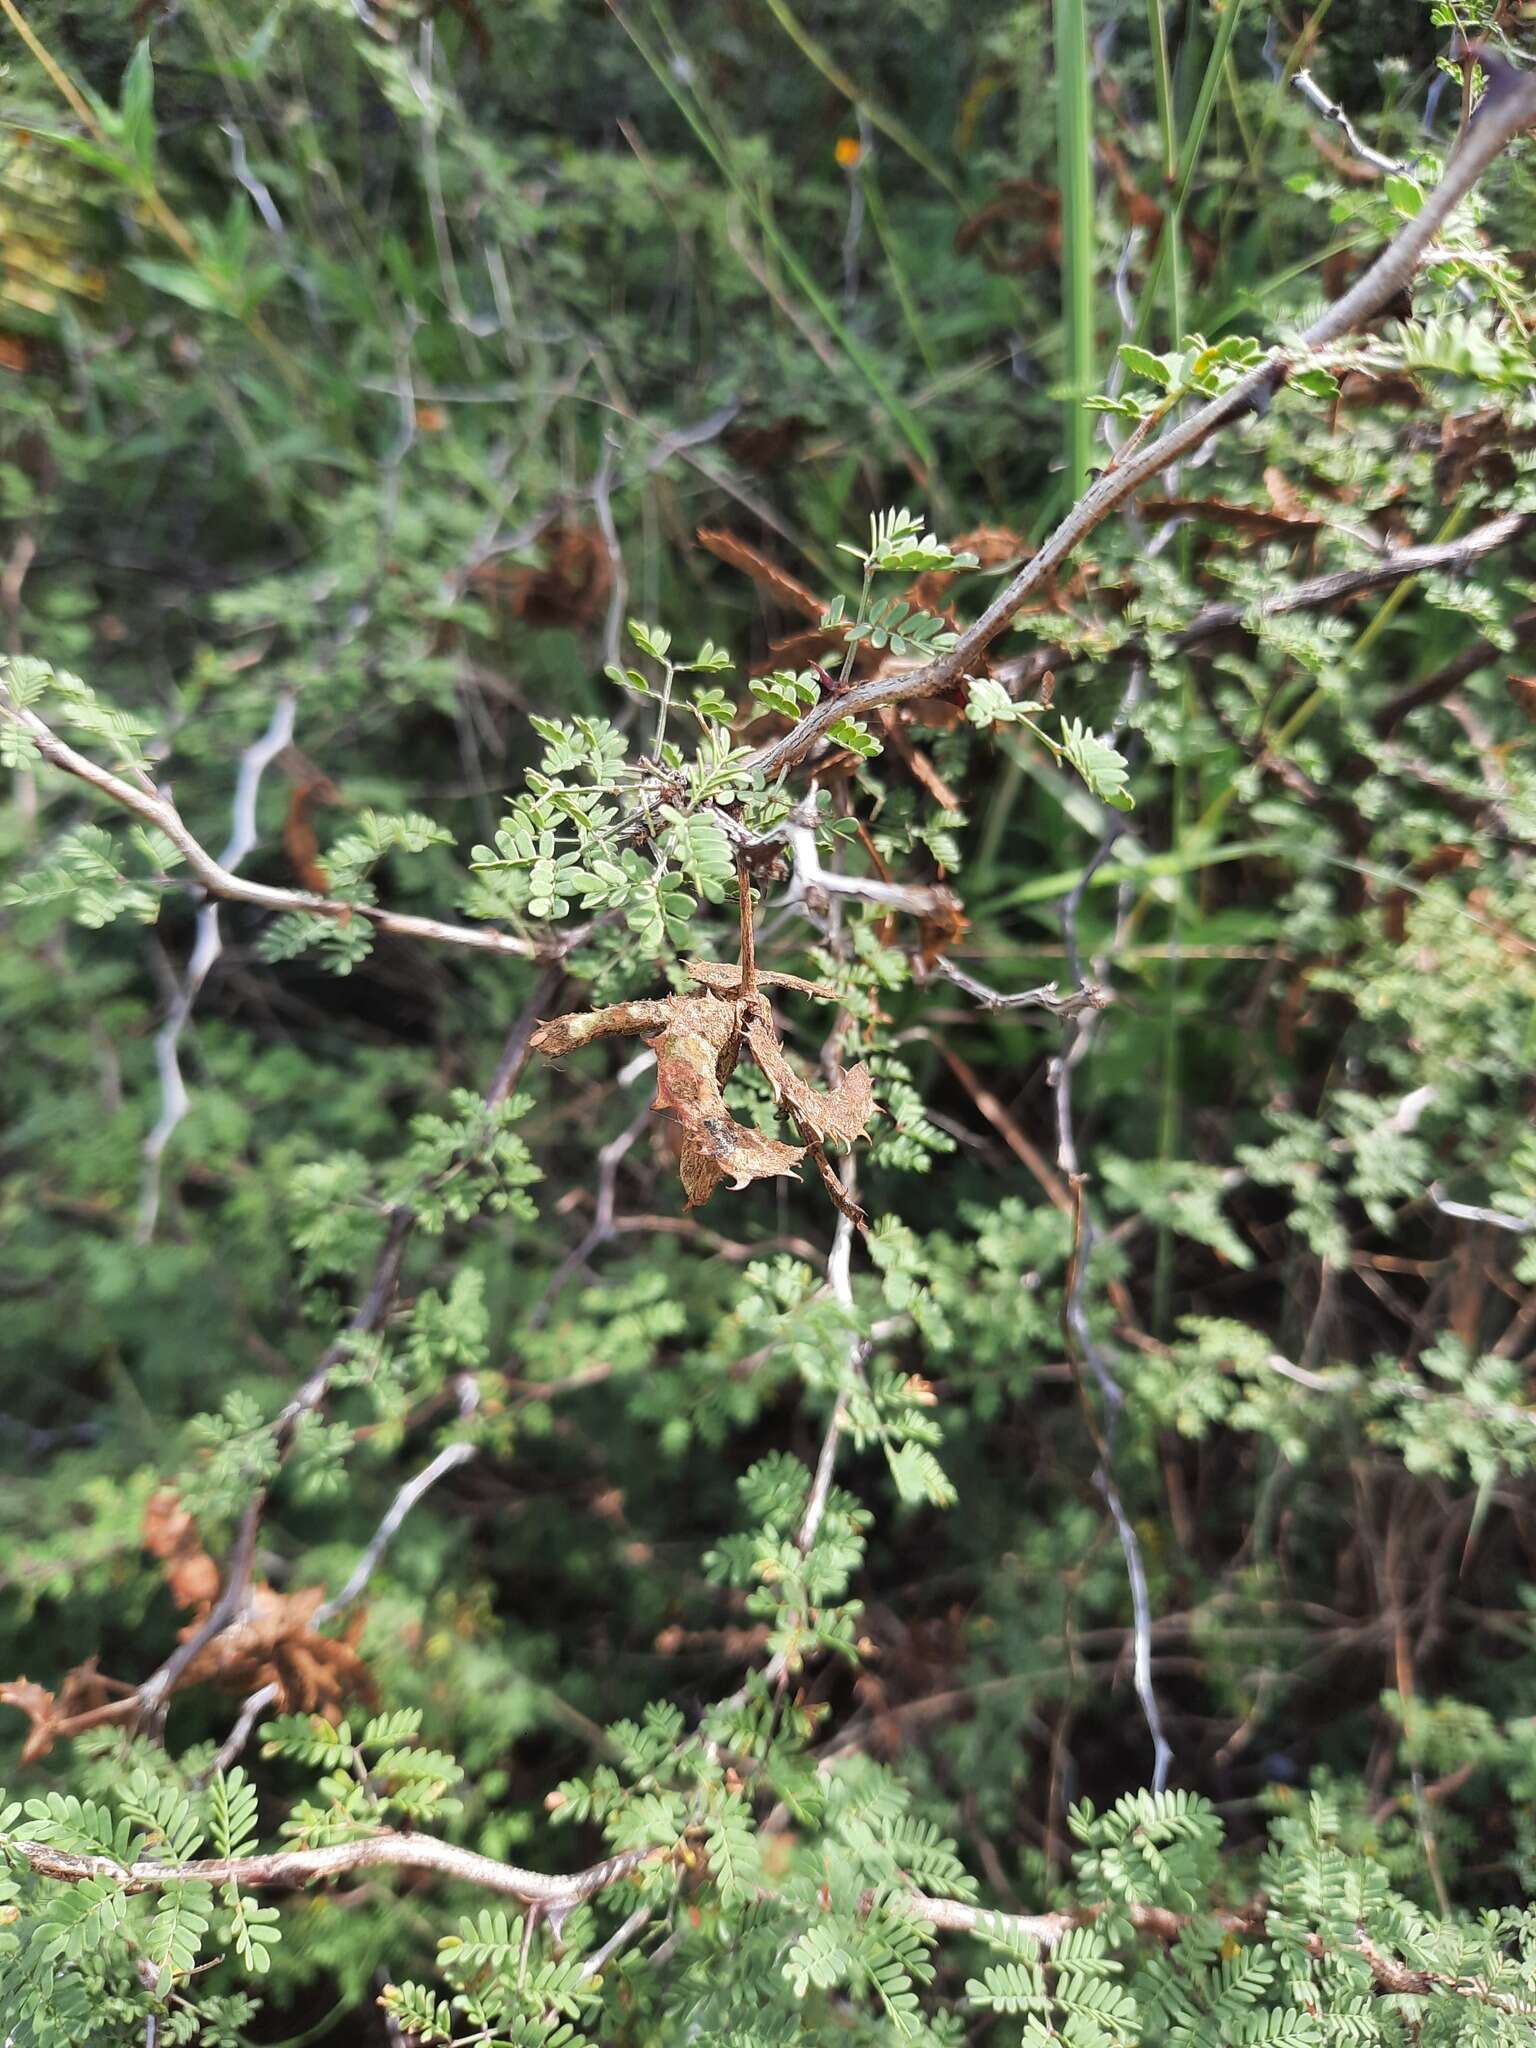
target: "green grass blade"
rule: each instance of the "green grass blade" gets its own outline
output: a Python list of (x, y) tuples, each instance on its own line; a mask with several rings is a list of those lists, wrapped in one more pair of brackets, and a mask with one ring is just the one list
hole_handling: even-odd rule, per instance
[(1087, 488), (1096, 421), (1084, 402), (1095, 390), (1094, 312), (1095, 246), (1090, 51), (1085, 0), (1054, 0), (1058, 159), (1061, 198), (1062, 290), (1066, 329), (1066, 384), (1068, 393), (1064, 451), (1068, 481), (1074, 497)]
[(834, 305), (774, 221), (755, 190), (739, 172), (729, 152), (704, 117), (692, 92), (682, 84), (677, 70), (649, 42), (619, 7), (611, 10), (652, 73), (670, 97), (730, 187), (750, 214), (765, 243), (770, 247), (916, 455), (930, 471), (937, 469), (936, 449), (921, 422), (889, 384), (879, 366), (843, 322)]
[(874, 126), (940, 185), (949, 197), (963, 207), (966, 201), (960, 187), (914, 133), (897, 116), (864, 93), (798, 19), (785, 0), (763, 0), (770, 14), (815, 69)]

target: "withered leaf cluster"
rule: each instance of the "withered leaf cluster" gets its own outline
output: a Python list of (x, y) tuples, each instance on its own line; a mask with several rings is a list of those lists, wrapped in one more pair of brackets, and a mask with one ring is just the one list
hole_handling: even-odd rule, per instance
[(377, 1696), (371, 1674), (355, 1646), (364, 1619), (360, 1610), (341, 1639), (322, 1635), (310, 1625), (326, 1594), (323, 1587), (310, 1587), (283, 1594), (268, 1585), (252, 1586), (243, 1616), (206, 1645), (188, 1666), (182, 1681), (186, 1686), (208, 1681), (243, 1695), (273, 1684), (277, 1712), (317, 1713), (334, 1723), (340, 1719), (344, 1702), (351, 1697), (376, 1706)]
[[(680, 1177), (690, 1209), (703, 1203), (725, 1181), (738, 1190), (759, 1179), (795, 1174), (809, 1152), (837, 1206), (862, 1225), (863, 1215), (850, 1203), (825, 1155), (827, 1141), (850, 1144), (864, 1134), (875, 1109), (870, 1071), (862, 1062), (837, 1076), (829, 1090), (818, 1089), (797, 1072), (785, 1055), (764, 988), (784, 988), (833, 1002), (835, 991), (797, 976), (765, 970), (745, 977), (739, 965), (693, 960), (685, 968), (700, 993), (630, 1001), (545, 1022), (533, 1036), (534, 1049), (557, 1059), (588, 1043), (611, 1036), (641, 1036), (657, 1056), (655, 1108), (673, 1115), (681, 1129)], [(768, 1079), (776, 1103), (795, 1125), (802, 1142), (797, 1145), (767, 1136), (733, 1119), (722, 1094), (744, 1050)]]
[[(317, 1712), (337, 1720), (346, 1697), (374, 1699), (373, 1681), (354, 1644), (364, 1618), (357, 1612), (347, 1638), (324, 1637), (310, 1625), (326, 1594), (323, 1587), (300, 1588), (285, 1594), (260, 1583), (251, 1585), (241, 1613), (194, 1657), (180, 1678), (182, 1687), (211, 1682), (243, 1694), (273, 1684), (279, 1712)], [(164, 1560), (168, 1588), (175, 1603), (193, 1614), (180, 1636), (186, 1641), (208, 1615), (220, 1590), (219, 1568), (203, 1547), (195, 1525), (174, 1490), (164, 1488), (148, 1501), (140, 1535), (147, 1550)]]
[[(208, 1682), (243, 1695), (272, 1684), (277, 1712), (318, 1712), (335, 1723), (349, 1697), (377, 1703), (373, 1678), (355, 1646), (364, 1618), (359, 1610), (345, 1638), (323, 1636), (311, 1624), (326, 1595), (320, 1586), (284, 1593), (257, 1583), (250, 1587), (242, 1614), (201, 1649), (176, 1680), (175, 1691)], [(22, 1711), (32, 1725), (20, 1759), (24, 1765), (46, 1756), (57, 1742), (106, 1723), (131, 1723), (139, 1717), (139, 1687), (101, 1674), (94, 1654), (65, 1675), (56, 1692), (24, 1677), (0, 1685), (0, 1704)], [(220, 1591), (220, 1568), (203, 1547), (194, 1522), (173, 1489), (161, 1489), (147, 1503), (140, 1535), (145, 1548), (164, 1563), (167, 1586), (174, 1602), (193, 1616), (179, 1634), (186, 1641), (209, 1615)]]

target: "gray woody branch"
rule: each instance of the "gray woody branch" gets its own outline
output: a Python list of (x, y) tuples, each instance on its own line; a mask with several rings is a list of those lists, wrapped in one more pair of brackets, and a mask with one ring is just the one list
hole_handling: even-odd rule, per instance
[(294, 1890), (328, 1877), (383, 1867), (435, 1873), (522, 1901), (555, 1917), (633, 1873), (659, 1852), (652, 1850), (628, 1850), (578, 1872), (550, 1875), (517, 1867), (433, 1837), (403, 1832), (388, 1832), (358, 1841), (247, 1857), (203, 1859), (177, 1864), (148, 1861), (122, 1866), (107, 1857), (73, 1855), (44, 1844), (4, 1837), (6, 1849), (23, 1857), (36, 1875), (73, 1883), (107, 1877), (134, 1894), (189, 1880), (236, 1884), (249, 1889)]
[[(1453, 540), (1391, 549), (1359, 567), (1336, 571), (1289, 586), (1258, 602), (1219, 601), (1206, 606), (1170, 638), (1174, 651), (1181, 653), (1228, 634), (1256, 628), (1261, 620), (1307, 610), (1319, 610), (1427, 573), (1463, 574), (1478, 560), (1523, 536), (1536, 522), (1529, 512), (1511, 512), (1497, 517)], [(1050, 644), (995, 666), (995, 678), (1012, 691), (1029, 692), (1049, 672), (1058, 675), (1088, 658), (1079, 650)], [(1480, 659), (1495, 658), (1490, 649)]]
[(97, 790), (162, 833), (183, 856), (192, 875), (211, 895), (273, 911), (312, 913), (341, 920), (356, 916), (390, 934), (517, 957), (562, 958), (585, 936), (584, 928), (548, 946), (488, 927), (472, 927), (260, 883), (235, 873), (215, 859), (192, 834), (169, 798), (152, 789), (129, 783), (67, 745), (32, 711), (0, 701), (0, 714), (30, 733), (44, 759)]
[(1306, 69), (1302, 68), (1293, 75), (1292, 85), (1320, 115), (1339, 126), (1354, 154), (1373, 169), (1382, 174), (1397, 174), (1407, 171), (1407, 165), (1376, 150), (1360, 136), (1343, 106), (1332, 100)]
[[(518, 1900), (548, 1917), (557, 1934), (563, 1917), (577, 1906), (667, 1853), (659, 1849), (632, 1849), (575, 1873), (551, 1874), (530, 1871), (425, 1835), (392, 1831), (355, 1842), (261, 1856), (199, 1860), (177, 1864), (142, 1862), (123, 1867), (107, 1857), (81, 1856), (12, 1837), (2, 1838), (5, 1849), (27, 1861), (35, 1875), (71, 1883), (107, 1877), (129, 1892), (155, 1891), (180, 1882), (234, 1883), (250, 1890), (294, 1890), (319, 1880), (365, 1869), (389, 1868), (434, 1873)], [(1100, 1907), (1015, 1916), (913, 1890), (900, 1901), (908, 1913), (942, 1931), (965, 1933), (993, 1930), (1027, 1938), (1049, 1951), (1070, 1931), (1099, 1917)], [(1385, 1954), (1363, 1935), (1346, 1946), (1369, 1963), (1378, 1993), (1417, 1996), (1440, 1990), (1526, 2015), (1536, 2008), (1483, 1984), (1413, 1967)], [(1172, 1942), (1194, 1917), (1158, 1907), (1134, 1906), (1124, 1909), (1137, 1933)], [(1261, 1898), (1211, 1917), (1232, 1933), (1257, 1933), (1263, 1929), (1268, 1903)], [(1312, 1937), (1313, 1952), (1324, 1953), (1321, 1937)], [(897, 1903), (887, 1895), (881, 1902), (889, 1912)], [(874, 1895), (865, 1896), (865, 1910), (874, 1904)]]
[[(180, 1044), (201, 990), (223, 949), (218, 900), (211, 894), (197, 911), (195, 943), (182, 978), (174, 984), (172, 999), (153, 1043), (162, 1094), (162, 1112), (142, 1145), (144, 1167), (136, 1241), (144, 1245), (153, 1237), (161, 1200), (162, 1160), (169, 1142), (191, 1106), (180, 1063)], [(257, 842), (256, 804), (260, 783), (266, 769), (292, 738), (296, 700), (290, 690), (280, 694), (265, 732), (243, 752), (237, 773), (232, 832), (218, 864), (233, 873)]]
[[(782, 737), (754, 751), (745, 765), (771, 777), (802, 761), (837, 720), (943, 691), (957, 681), (1086, 537), (1151, 479), (1189, 456), (1215, 434), (1269, 400), (1298, 352), (1277, 349), (1259, 366), (1126, 461), (1106, 471), (1070, 511), (1006, 589), (962, 635), (952, 650), (919, 669), (870, 679), (822, 699)], [(1369, 322), (1407, 285), (1445, 224), (1491, 164), (1517, 134), (1536, 123), (1536, 75), (1514, 77), (1487, 95), (1418, 215), (1407, 221), (1365, 275), (1300, 336), (1299, 352), (1324, 348)]]

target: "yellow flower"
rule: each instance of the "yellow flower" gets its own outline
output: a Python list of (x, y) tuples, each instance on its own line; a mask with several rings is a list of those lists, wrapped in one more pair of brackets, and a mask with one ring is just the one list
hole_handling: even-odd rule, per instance
[(837, 139), (835, 146), (835, 159), (839, 166), (845, 169), (851, 169), (857, 166), (862, 156), (862, 145), (858, 138), (845, 136)]

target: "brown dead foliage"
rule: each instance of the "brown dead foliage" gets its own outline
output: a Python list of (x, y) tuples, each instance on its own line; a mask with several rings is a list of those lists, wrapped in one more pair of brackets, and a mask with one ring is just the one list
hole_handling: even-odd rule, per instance
[[(334, 1723), (340, 1719), (345, 1700), (355, 1697), (372, 1706), (378, 1703), (372, 1676), (355, 1646), (365, 1618), (359, 1609), (342, 1639), (323, 1636), (310, 1625), (326, 1594), (322, 1587), (310, 1587), (286, 1595), (260, 1584), (251, 1589), (245, 1614), (209, 1642), (189, 1664), (180, 1682), (185, 1686), (210, 1682), (242, 1695), (269, 1685), (276, 1687), (275, 1705), (280, 1712), (318, 1713)], [(181, 1632), (183, 1641), (196, 1631), (196, 1620)]]
[[(990, 201), (967, 218), (955, 233), (953, 246), (957, 254), (977, 253), (985, 268), (997, 274), (1021, 273), (1058, 264), (1061, 252), (1060, 197), (1054, 189), (1029, 179), (1004, 180)], [(1001, 231), (1019, 221), (1037, 230), (1011, 253), (1004, 248)]]
[(667, 998), (668, 1019), (662, 1030), (646, 1040), (656, 1055), (657, 1075), (654, 1108), (674, 1115), (683, 1136), (678, 1170), (689, 1208), (701, 1205), (726, 1180), (738, 1191), (757, 1179), (795, 1174), (805, 1148), (792, 1146), (737, 1123), (726, 1109), (721, 1086), (736, 1066), (741, 1040), (741, 1001), (729, 1002), (709, 992), (700, 995)]
[(970, 922), (965, 914), (959, 896), (948, 890), (939, 890), (935, 892), (936, 907), (932, 915), (924, 919), (920, 929), (919, 956), (924, 970), (931, 970), (937, 963), (968, 931)]
[(541, 566), (509, 569), (495, 562), (482, 564), (469, 575), (470, 586), (489, 603), (536, 628), (576, 628), (594, 623), (604, 612), (612, 586), (613, 567), (606, 542), (597, 528), (558, 523), (547, 530), (540, 540)]
[[(765, 674), (776, 669), (806, 665), (824, 655), (829, 655), (843, 644), (840, 628), (811, 628), (770, 641), (767, 658), (755, 664), (751, 672), (756, 675)], [(858, 675), (860, 664), (856, 656), (854, 673)]]
[(722, 444), (730, 455), (745, 467), (765, 476), (777, 476), (786, 465), (797, 459), (812, 423), (802, 415), (792, 414), (759, 424), (736, 423), (722, 435)]
[(1309, 130), (1309, 140), (1320, 157), (1336, 175), (1346, 182), (1365, 184), (1379, 182), (1382, 174), (1376, 167), (1355, 156), (1347, 149), (1333, 142), (1322, 131)]
[(24, 1767), (49, 1754), (58, 1736), (61, 1717), (55, 1695), (48, 1689), (23, 1677), (0, 1685), (0, 1704), (13, 1707), (25, 1714), (30, 1724), (30, 1732), (20, 1754), (20, 1762)]
[(667, 1658), (701, 1650), (742, 1664), (760, 1657), (770, 1638), (770, 1630), (764, 1625), (698, 1630), (689, 1630), (676, 1623), (666, 1626), (657, 1633), (653, 1645), (658, 1654)]
[(319, 839), (311, 816), (316, 805), (340, 805), (344, 800), (340, 791), (323, 770), (297, 747), (288, 746), (277, 759), (293, 786), (283, 830), (284, 851), (295, 880), (312, 894), (329, 895), (330, 879), (319, 857)]
[(945, 809), (953, 812), (961, 809), (960, 800), (945, 781), (927, 755), (913, 745), (906, 734), (900, 712), (905, 707), (885, 707), (879, 713), (880, 722), (892, 747), (917, 782)]
[(1381, 917), (1384, 933), (1394, 943), (1401, 944), (1406, 940), (1408, 914), (1425, 881), (1466, 868), (1475, 868), (1481, 865), (1476, 849), (1461, 843), (1447, 843), (1436, 847), (1413, 863), (1409, 870), (1415, 886), (1391, 889), (1381, 898)]
[(24, 1766), (48, 1754), (57, 1741), (105, 1723), (130, 1719), (136, 1709), (136, 1687), (101, 1675), (95, 1654), (66, 1674), (57, 1694), (24, 1677), (0, 1686), (0, 1704), (9, 1705), (24, 1713), (32, 1726), (19, 1758)]
[[(284, 1594), (265, 1584), (251, 1587), (243, 1614), (202, 1648), (176, 1680), (175, 1691), (207, 1682), (243, 1695), (272, 1684), (279, 1712), (317, 1712), (336, 1722), (348, 1698), (376, 1702), (373, 1680), (355, 1645), (365, 1617), (358, 1611), (345, 1638), (322, 1636), (311, 1624), (326, 1595), (320, 1586)], [(139, 1712), (139, 1686), (103, 1675), (94, 1654), (65, 1675), (57, 1693), (23, 1676), (0, 1685), (0, 1703), (24, 1713), (31, 1727), (19, 1759), (25, 1766), (46, 1756), (58, 1742), (108, 1723), (133, 1723)], [(140, 1531), (144, 1548), (163, 1562), (168, 1589), (177, 1605), (192, 1612), (178, 1639), (189, 1641), (211, 1612), (220, 1590), (220, 1569), (203, 1547), (193, 1519), (173, 1489), (160, 1489), (148, 1501)]]
[(1141, 229), (1148, 239), (1148, 248), (1154, 250), (1166, 218), (1162, 206), (1137, 185), (1124, 154), (1112, 139), (1104, 137), (1095, 144), (1101, 160), (1109, 170), (1114, 181), (1118, 210), (1127, 225)]
[(1339, 390), (1335, 403), (1335, 410), (1361, 410), (1384, 406), (1396, 406), (1411, 410), (1420, 410), (1425, 402), (1423, 390), (1413, 377), (1404, 372), (1393, 372), (1377, 375), (1358, 370), (1348, 370), (1339, 380)]
[(746, 574), (760, 588), (768, 592), (787, 610), (797, 612), (814, 623), (819, 623), (826, 606), (816, 594), (749, 544), (727, 530), (700, 527), (696, 535), (700, 545), (719, 558)]
[(1528, 445), (1527, 437), (1511, 434), (1510, 423), (1500, 407), (1488, 406), (1467, 414), (1445, 416), (1441, 421), (1434, 477), (1442, 503), (1450, 504), (1456, 501), (1473, 478), (1495, 488), (1506, 489), (1516, 476), (1515, 450)]
[[(850, 1206), (824, 1155), (827, 1141), (851, 1144), (864, 1135), (875, 1108), (870, 1071), (861, 1063), (834, 1078), (829, 1090), (818, 1089), (800, 1075), (786, 1057), (762, 986), (787, 987), (823, 1000), (835, 1000), (834, 991), (798, 977), (718, 962), (694, 961), (685, 969), (703, 993), (633, 1001), (544, 1022), (533, 1036), (532, 1047), (549, 1058), (560, 1058), (582, 1045), (610, 1036), (642, 1036), (656, 1054), (657, 1078), (653, 1107), (674, 1117), (680, 1131), (679, 1175), (690, 1209), (704, 1203), (724, 1182), (739, 1190), (760, 1179), (796, 1174), (808, 1151), (837, 1203), (863, 1225), (864, 1217)], [(722, 1092), (745, 1049), (769, 1081), (775, 1100), (795, 1125), (803, 1142), (792, 1145), (737, 1122), (729, 1113)]]
[[(338, 1719), (343, 1699), (354, 1695), (369, 1701), (375, 1696), (371, 1676), (354, 1648), (361, 1612), (344, 1640), (322, 1636), (310, 1626), (325, 1597), (324, 1588), (312, 1587), (285, 1594), (259, 1583), (250, 1589), (243, 1614), (205, 1645), (180, 1676), (180, 1687), (210, 1682), (244, 1693), (269, 1684), (276, 1686), (279, 1711), (319, 1712)], [(177, 1605), (193, 1613), (179, 1637), (186, 1642), (204, 1622), (220, 1591), (221, 1571), (204, 1548), (192, 1518), (173, 1489), (161, 1489), (148, 1501), (140, 1533), (145, 1548), (164, 1561), (167, 1586)]]
[(1161, 520), (1181, 516), (1199, 518), (1215, 524), (1233, 527), (1254, 541), (1289, 537), (1307, 538), (1319, 531), (1326, 523), (1319, 515), (1302, 512), (1289, 514), (1276, 508), (1235, 504), (1216, 498), (1146, 497), (1138, 502), (1148, 518)]
[(145, 1549), (164, 1562), (167, 1584), (176, 1606), (184, 1608), (210, 1608), (217, 1595), (221, 1576), (216, 1562), (203, 1548), (195, 1524), (173, 1489), (161, 1489), (148, 1500), (141, 1528), (141, 1540)]
[[(1059, 267), (1062, 243), (1060, 195), (1055, 188), (1026, 178), (1001, 181), (991, 199), (963, 222), (953, 237), (957, 254), (975, 253), (987, 269), (999, 274), (1020, 274)], [(1095, 147), (1112, 180), (1115, 210), (1126, 225), (1140, 231), (1147, 254), (1155, 253), (1168, 218), (1162, 203), (1139, 187), (1125, 156), (1109, 136), (1099, 136)], [(1180, 231), (1196, 275), (1203, 283), (1213, 273), (1220, 251), (1215, 239), (1186, 218), (1180, 220)]]

